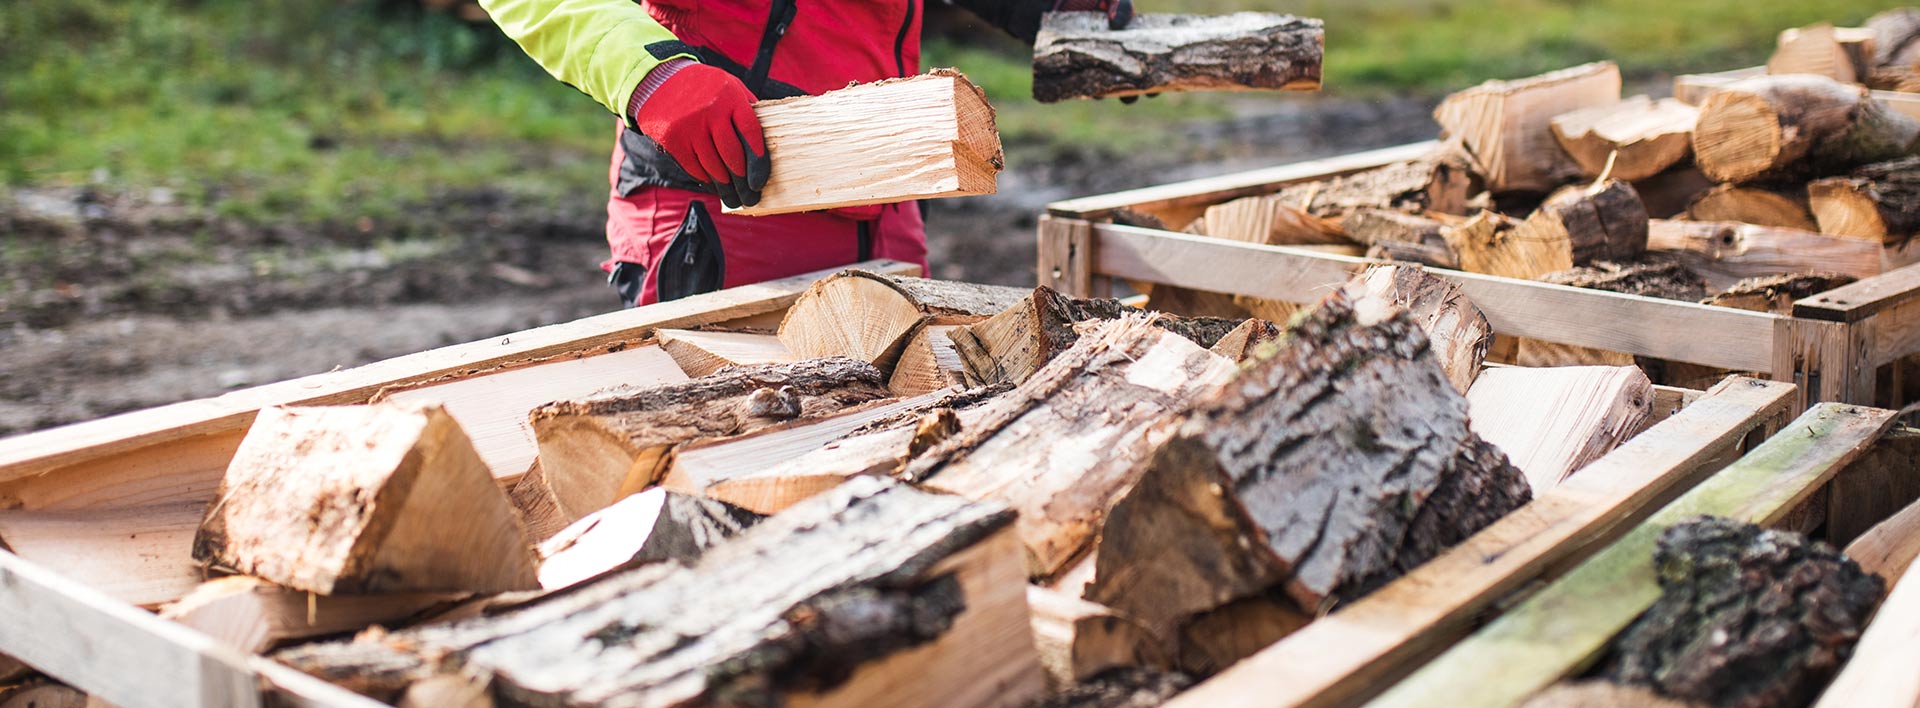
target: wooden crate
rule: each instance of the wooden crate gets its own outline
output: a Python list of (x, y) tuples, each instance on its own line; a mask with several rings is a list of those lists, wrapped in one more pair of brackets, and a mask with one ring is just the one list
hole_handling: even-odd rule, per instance
[[(1898, 406), (1900, 383), (1881, 384), (1880, 370), (1920, 351), (1920, 264), (1890, 271), (1795, 302), (1792, 315), (1772, 314), (1435, 268), (1428, 270), (1459, 284), (1499, 334), (1760, 374), (1802, 387), (1801, 408), (1819, 401)], [(1051, 204), (1038, 225), (1038, 282), (1076, 296), (1109, 295), (1114, 280), (1166, 285), (1311, 304), (1357, 271), (1378, 261), (1289, 247), (1252, 244), (1112, 223), (1115, 215), (1128, 210), (1183, 224), (1210, 205), (1245, 196), (1271, 193), (1288, 184), (1324, 179), (1420, 157), (1437, 146), (1431, 141)]]

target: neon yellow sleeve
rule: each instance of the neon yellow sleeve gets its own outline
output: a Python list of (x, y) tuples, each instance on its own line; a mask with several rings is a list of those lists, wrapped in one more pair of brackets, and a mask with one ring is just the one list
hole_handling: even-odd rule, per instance
[(625, 120), (626, 102), (647, 73), (660, 63), (674, 57), (697, 58), (684, 52), (657, 57), (647, 47), (662, 42), (676, 42), (675, 36), (632, 0), (480, 0), (481, 5), (505, 34), (514, 40), (524, 51), (554, 77), (582, 91)]

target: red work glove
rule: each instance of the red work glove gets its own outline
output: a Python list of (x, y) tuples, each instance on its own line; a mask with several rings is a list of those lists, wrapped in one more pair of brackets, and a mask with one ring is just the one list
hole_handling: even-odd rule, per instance
[(648, 94), (640, 95), (649, 88), (645, 83), (635, 95), (634, 125), (640, 132), (656, 141), (694, 179), (707, 184), (729, 208), (757, 204), (770, 173), (770, 162), (762, 128), (751, 106), (755, 98), (742, 82), (722, 69), (692, 62), (671, 68), (675, 71)]
[(1131, 0), (1056, 0), (1053, 10), (1057, 12), (1102, 12), (1107, 15), (1110, 30), (1121, 30), (1128, 26), (1133, 16), (1133, 8)]

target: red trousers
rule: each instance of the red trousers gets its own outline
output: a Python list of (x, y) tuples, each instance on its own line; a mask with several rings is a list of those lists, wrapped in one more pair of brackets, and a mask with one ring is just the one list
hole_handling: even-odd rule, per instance
[[(863, 221), (871, 250), (869, 256), (919, 264), (926, 273), (927, 253), (924, 223), (917, 202), (829, 211), (762, 216), (740, 216), (723, 213), (718, 196), (671, 188), (646, 186), (625, 197), (613, 192), (608, 205), (607, 237), (612, 256), (602, 267), (610, 272), (619, 261), (646, 267), (645, 284), (637, 306), (680, 297), (693, 293), (660, 293), (657, 286), (661, 269), (676, 267), (660, 260), (688, 217), (693, 200), (702, 201), (719, 237), (724, 257), (724, 287), (735, 287), (854, 263), (859, 261)], [(615, 184), (624, 155), (616, 141), (609, 181)]]

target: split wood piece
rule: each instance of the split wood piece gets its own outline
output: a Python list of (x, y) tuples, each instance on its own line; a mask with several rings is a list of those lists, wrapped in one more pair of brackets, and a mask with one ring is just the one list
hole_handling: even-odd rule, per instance
[(1655, 219), (1650, 224), (1648, 246), (1653, 253), (1673, 256), (1703, 280), (1706, 288), (1725, 291), (1743, 279), (1799, 272), (1828, 272), (1864, 279), (1882, 272), (1882, 249), (1879, 244), (1861, 239), (1842, 238), (1806, 231), (1733, 222), (1704, 222)]
[(1570, 476), (1624, 443), (1652, 413), (1653, 384), (1637, 367), (1498, 368), (1486, 371), (1467, 394), (1472, 430), (1507, 454), (1511, 462), (1523, 471), (1536, 497), (1564, 482)]
[(1751, 278), (1739, 281), (1725, 291), (1704, 299), (1703, 304), (1760, 312), (1769, 312), (1777, 314), (1791, 314), (1795, 301), (1835, 289), (1854, 282), (1854, 278), (1838, 274), (1804, 273)]
[(1658, 599), (1612, 642), (1609, 657), (1597, 672), (1615, 683), (1645, 686), (1667, 696), (1704, 705), (1773, 708), (1807, 705), (1840, 668), (1883, 594), (1884, 580), (1866, 573), (1830, 546), (1796, 533), (1766, 530), (1752, 524), (1715, 517), (1703, 517), (1667, 528), (1659, 537), (1652, 555), (1661, 592)]
[(1235, 362), (1243, 361), (1253, 356), (1262, 346), (1279, 339), (1280, 329), (1270, 321), (1257, 318), (1251, 318), (1244, 321), (1219, 339), (1213, 346), (1209, 347), (1209, 351)]
[(453, 418), (442, 408), (385, 403), (364, 406), (267, 408), (261, 411), (234, 457), (193, 542), (193, 558), (299, 590), (326, 595), (395, 592), (498, 592), (536, 588), (533, 557), (515, 511)]
[(1105, 14), (1093, 12), (1054, 12), (1043, 15), (1033, 54), (1033, 97), (1044, 104), (1075, 98), (1120, 97), (1174, 91), (1317, 90), (1320, 86), (1324, 35), (1321, 20), (1268, 13), (1243, 12), (1220, 16), (1137, 14), (1124, 30), (1111, 30)]
[[(1141, 312), (1115, 299), (1078, 299), (1065, 296), (1050, 288), (1041, 285), (1011, 307), (979, 323), (954, 330), (949, 334), (972, 382), (987, 384), (1020, 384), (1051, 359), (1074, 345), (1080, 336), (1073, 325), (1092, 320), (1116, 319)], [(1154, 326), (1178, 334), (1205, 348), (1212, 348), (1245, 320), (1208, 317), (1185, 317), (1162, 314), (1153, 320)]]
[(702, 492), (707, 497), (728, 502), (758, 513), (769, 514), (776, 513), (858, 476), (891, 476), (899, 473), (911, 459), (950, 437), (979, 419), (981, 412), (977, 407), (956, 413), (951, 408), (931, 408), (910, 425), (882, 429), (850, 435), (793, 459), (764, 468), (716, 480)]
[(529, 414), (539, 442), (543, 477), (561, 514), (569, 523), (656, 483), (665, 472), (674, 446), (694, 440), (745, 434), (796, 419), (823, 416), (888, 396), (881, 373), (867, 363), (843, 358), (807, 359), (792, 364), (738, 367), (685, 383), (648, 388), (618, 387), (585, 399), (550, 403)]
[(1684, 702), (1665, 697), (1648, 688), (1619, 684), (1603, 680), (1564, 681), (1534, 695), (1521, 704), (1521, 708), (1615, 708), (1625, 706), (1633, 708), (1700, 708), (1697, 704)]
[(1573, 478), (1380, 590), (1342, 607), (1179, 697), (1170, 708), (1238, 708), (1360, 705), (1513, 601), (1510, 596), (1611, 541), (1665, 498), (1694, 483), (1740, 449), (1743, 440), (1784, 413), (1798, 394), (1793, 385), (1732, 377), (1666, 421), (1652, 427)]
[(400, 624), (437, 606), (457, 600), (461, 595), (440, 593), (406, 593), (367, 595), (320, 595), (279, 586), (251, 576), (231, 576), (205, 582), (184, 597), (160, 609), (160, 616), (204, 633), (221, 642), (248, 653), (261, 653), (281, 643), (330, 635), (357, 632), (372, 625)]
[(1400, 162), (1328, 179), (1287, 185), (1276, 194), (1281, 201), (1315, 216), (1331, 219), (1346, 217), (1361, 209), (1379, 209), (1412, 213), (1466, 215), (1469, 198), (1483, 190), (1483, 184), (1464, 148), (1457, 143), (1448, 143), (1437, 148), (1429, 155), (1420, 159)]
[(1913, 93), (1920, 92), (1920, 71), (1909, 65), (1899, 67), (1882, 67), (1874, 69), (1867, 77), (1864, 83), (1876, 92), (1874, 97), (1879, 98), (1881, 92)]
[(1443, 245), (1436, 246), (1431, 244), (1384, 241), (1370, 246), (1364, 255), (1367, 259), (1390, 261), (1439, 268), (1460, 269), (1458, 258), (1451, 249)]
[(1286, 201), (1283, 195), (1261, 195), (1241, 198), (1209, 207), (1198, 224), (1202, 224), (1200, 234), (1213, 237), (1245, 242), (1275, 245), (1295, 245), (1352, 244), (1339, 225), (1316, 216)]
[(120, 601), (138, 606), (152, 606), (169, 602), (192, 590), (204, 577), (203, 568), (193, 559), (193, 538), (207, 507), (199, 501), (122, 509), (48, 510), (0, 510), (0, 548), (27, 560), (57, 569), (60, 573)]
[(1564, 240), (1571, 250), (1571, 260), (1574, 265), (1583, 265), (1602, 260), (1619, 262), (1637, 259), (1646, 248), (1649, 217), (1638, 195), (1629, 183), (1618, 180), (1606, 180), (1590, 185), (1569, 186), (1554, 193), (1521, 224), (1520, 238), (1552, 243)]
[(560, 531), (572, 521), (560, 509), (551, 487), (546, 481), (543, 469), (537, 458), (529, 472), (505, 489), (509, 499), (519, 514), (529, 545), (536, 545)]
[(1920, 503), (1914, 503), (1882, 521), (1845, 547), (1845, 554), (1870, 572), (1889, 580), (1904, 577), (1920, 555)]
[(441, 405), (458, 422), (496, 479), (510, 485), (530, 470), (537, 455), (537, 445), (526, 412), (551, 400), (587, 395), (615, 384), (654, 385), (688, 380), (666, 351), (656, 346), (634, 346), (622, 350), (575, 357), (569, 356), (459, 375), (415, 385), (385, 388), (371, 399), (414, 405)]
[(1913, 670), (1913, 651), (1920, 638), (1920, 569), (1908, 569), (1903, 573), (1881, 576), (1893, 584), (1889, 593), (1853, 649), (1852, 655), (1838, 675), (1820, 696), (1814, 708), (1888, 708), (1920, 705), (1920, 673)]
[(1872, 28), (1837, 28), (1828, 22), (1784, 30), (1778, 37), (1776, 49), (1766, 64), (1768, 74), (1808, 74), (1821, 76), (1845, 83), (1864, 83), (1875, 67), (1875, 34)]
[(1425, 214), (1414, 214), (1387, 209), (1365, 207), (1356, 209), (1342, 217), (1341, 225), (1353, 239), (1375, 248), (1383, 246), (1414, 246), (1438, 254), (1435, 259), (1454, 260), (1445, 240), (1444, 232), (1447, 227), (1462, 222), (1464, 218), (1430, 212)]
[(909, 336), (887, 386), (893, 394), (899, 396), (916, 396), (951, 387), (965, 387), (969, 385), (969, 378), (962, 358), (950, 336), (951, 332), (962, 325), (923, 325)]
[(539, 586), (550, 591), (572, 586), (607, 573), (645, 564), (672, 560), (692, 564), (712, 546), (729, 539), (760, 520), (760, 516), (722, 503), (656, 488), (633, 495), (583, 518), (539, 545)]
[(1873, 33), (1873, 65), (1880, 66), (1911, 65), (1915, 50), (1920, 48), (1920, 44), (1914, 41), (1920, 38), (1920, 8), (1906, 7), (1884, 11), (1873, 16), (1864, 23), (1864, 28)]
[(1466, 296), (1459, 286), (1416, 267), (1394, 266), (1375, 266), (1355, 278), (1354, 283), (1360, 290), (1407, 310), (1409, 316), (1428, 338), (1430, 350), (1456, 391), (1465, 394), (1479, 375), (1493, 336), (1493, 331), (1485, 316)]
[(1586, 177), (1593, 178), (1608, 175), (1616, 179), (1634, 181), (1650, 178), (1685, 160), (1691, 151), (1691, 134), (1698, 117), (1698, 108), (1674, 99), (1653, 100), (1641, 94), (1618, 103), (1577, 110), (1552, 118), (1551, 125), (1559, 144), (1577, 163)]
[(1678, 258), (1659, 254), (1650, 254), (1638, 262), (1621, 264), (1608, 261), (1597, 261), (1590, 265), (1544, 275), (1538, 278), (1541, 282), (1651, 297), (1656, 297), (1693, 302), (1706, 296), (1707, 290), (1703, 279)]
[(1055, 576), (1088, 550), (1101, 527), (1109, 506), (1137, 479), (1154, 444), (1166, 437), (1153, 429), (1160, 418), (1185, 406), (1192, 397), (1231, 378), (1234, 363), (1154, 324), (1152, 316), (1130, 315), (1089, 324), (1072, 347), (1054, 358), (1006, 396), (984, 406), (979, 423), (968, 425), (908, 464), (903, 476), (933, 489), (1006, 504), (1021, 513), (1016, 527), (1028, 550), (1030, 575), (1040, 579)]
[(1608, 61), (1574, 67), (1515, 81), (1490, 81), (1450, 96), (1433, 113), (1447, 135), (1463, 140), (1491, 191), (1548, 192), (1579, 176), (1579, 167), (1558, 145), (1550, 123), (1554, 117), (1580, 109), (1617, 103), (1620, 99), (1621, 78), (1618, 68)]
[(1866, 239), (1896, 247), (1904, 244), (1920, 232), (1920, 157), (1911, 157), (1859, 167), (1847, 176), (1814, 181), (1808, 185), (1809, 205), (1822, 233)]
[(1270, 643), (1319, 613), (1329, 603), (1350, 601), (1428, 560), (1528, 500), (1526, 481), (1498, 450), (1469, 431), (1466, 399), (1454, 390), (1428, 350), (1428, 340), (1405, 312), (1381, 299), (1341, 289), (1329, 296), (1288, 332), (1288, 345), (1266, 359), (1244, 365), (1234, 380), (1205, 394), (1168, 427), (1174, 435), (1152, 455), (1144, 475), (1109, 512), (1087, 598), (1140, 621), (1153, 635), (1182, 644), (1176, 656), (1206, 660), (1200, 669), (1222, 668), (1240, 657), (1189, 653), (1198, 627), (1224, 626), (1256, 616)]
[(1573, 268), (1571, 249), (1564, 240), (1544, 240), (1531, 232), (1523, 233), (1519, 223), (1495, 211), (1484, 211), (1460, 225), (1448, 228), (1443, 233), (1449, 246), (1457, 256), (1461, 269), (1470, 272), (1525, 279)]
[(993, 110), (983, 91), (954, 69), (936, 69), (926, 74), (853, 86), (816, 95), (757, 102), (753, 107), (763, 129), (773, 168), (757, 205), (727, 211), (734, 214), (765, 215), (907, 201), (917, 199), (992, 194), (996, 191), (995, 178), (1005, 165)]
[(1716, 186), (1694, 167), (1690, 164), (1670, 169), (1652, 177), (1635, 182), (1634, 186), (1650, 216), (1659, 219), (1679, 218), (1702, 195)]
[[(830, 416), (781, 425), (740, 436), (696, 441), (678, 448), (660, 485), (668, 489), (726, 502), (760, 514), (771, 514), (834, 486), (853, 474), (891, 473), (907, 453), (907, 441), (922, 416), (945, 410), (966, 410), (1004, 390), (983, 388), (963, 391), (941, 391), (914, 397), (875, 402)], [(876, 447), (854, 446), (850, 440), (876, 431), (891, 431), (903, 427), (908, 429), (899, 445)], [(859, 458), (859, 464), (849, 467), (852, 458), (832, 453), (855, 447), (868, 454)]]
[(1080, 598), (1077, 594), (1036, 586), (1027, 586), (1027, 597), (1033, 620), (1033, 633), (1041, 661), (1054, 685), (1062, 688), (1090, 680), (1107, 670), (1126, 667), (1165, 667), (1171, 665), (1171, 660), (1157, 654), (1162, 643), (1150, 638), (1140, 625), (1106, 607)]
[(1912, 154), (1920, 137), (1920, 120), (1893, 111), (1869, 96), (1866, 88), (1839, 83), (1827, 78), (1806, 75), (1760, 76), (1728, 84), (1705, 99), (1693, 138), (1695, 162), (1709, 178), (1726, 183), (1804, 178), (1836, 174), (1860, 165), (1889, 160)]
[(818, 281), (791, 308), (779, 327), (779, 338), (797, 358), (846, 357), (871, 363), (885, 372), (891, 370), (910, 337), (923, 322), (934, 325), (970, 324), (1001, 312), (1029, 295), (1026, 289), (885, 275), (849, 270)]
[(110, 708), (111, 704), (96, 701), (87, 693), (62, 683), (43, 678), (8, 686), (0, 686), (0, 708)]
[(489, 677), (496, 695), (554, 705), (629, 704), (643, 697), (646, 705), (990, 706), (1022, 704), (1044, 691), (1044, 678), (1034, 651), (1018, 542), (1009, 529), (1013, 516), (1005, 508), (922, 491), (883, 479), (863, 477), (789, 510), (710, 550), (695, 566), (664, 562), (628, 570), (501, 614), (338, 643), (305, 645), (275, 655), (286, 664), (376, 698), (391, 700), (410, 685), (436, 675), (463, 672)]
[(1372, 704), (1382, 707), (1444, 705), (1510, 706), (1586, 666), (1618, 632), (1639, 617), (1660, 595), (1654, 566), (1648, 560), (1663, 530), (1707, 514), (1769, 526), (1783, 519), (1862, 452), (1892, 424), (1896, 412), (1832, 403), (1818, 403), (1786, 428), (1737, 461), (1697, 485), (1616, 541), (1401, 681)]
[[(796, 359), (776, 335), (756, 333), (663, 329), (656, 332), (661, 348), (666, 351), (689, 377), (704, 377), (729, 366), (745, 366), (790, 363)], [(540, 402), (555, 400), (552, 395)]]
[(1814, 218), (1805, 189), (1787, 189), (1781, 190), (1760, 186), (1719, 185), (1701, 194), (1688, 206), (1685, 219), (1696, 221), (1723, 222), (1739, 222), (1761, 226), (1819, 232), (1819, 228)]

